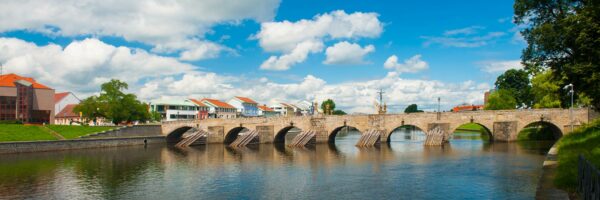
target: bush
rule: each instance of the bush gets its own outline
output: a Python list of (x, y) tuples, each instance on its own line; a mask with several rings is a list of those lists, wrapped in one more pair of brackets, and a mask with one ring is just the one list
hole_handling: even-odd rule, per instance
[(0, 124), (22, 124), (22, 122), (18, 120), (2, 120), (1, 119)]

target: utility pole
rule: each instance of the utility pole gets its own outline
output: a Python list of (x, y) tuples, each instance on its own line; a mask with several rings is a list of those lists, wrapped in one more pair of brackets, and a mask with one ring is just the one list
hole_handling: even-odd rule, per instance
[(441, 98), (439, 97), (437, 98), (438, 102), (438, 106), (437, 115), (437, 120), (441, 120), (441, 105), (440, 107)]
[(566, 90), (566, 89), (570, 89), (567, 93), (571, 95), (571, 103), (569, 112), (570, 124), (570, 128), (572, 133), (574, 129), (573, 119), (573, 115), (574, 97), (574, 85), (572, 83), (567, 85), (563, 88)]

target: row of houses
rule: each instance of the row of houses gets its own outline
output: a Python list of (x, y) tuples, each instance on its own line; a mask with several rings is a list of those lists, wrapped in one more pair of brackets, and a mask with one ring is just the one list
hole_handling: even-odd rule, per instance
[(157, 112), (161, 114), (163, 120), (167, 121), (193, 119), (219, 118), (223, 118), (227, 119), (231, 118), (250, 117), (263, 117), (308, 115), (314, 113), (312, 108), (312, 103), (304, 101), (298, 103), (297, 105), (285, 103), (278, 103), (271, 106), (262, 105), (248, 97), (243, 97), (237, 96), (232, 98), (227, 102), (215, 99), (206, 98), (200, 99), (165, 100), (153, 101), (149, 103), (151, 112)]

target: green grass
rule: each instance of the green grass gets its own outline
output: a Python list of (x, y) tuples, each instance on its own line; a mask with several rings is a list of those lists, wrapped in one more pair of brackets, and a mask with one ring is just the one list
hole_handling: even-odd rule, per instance
[(467, 123), (469, 124), (464, 124), (458, 127), (457, 130), (465, 133), (475, 133), (479, 134), (482, 133), (486, 133), (487, 131), (484, 127), (476, 123)]
[(575, 192), (577, 185), (578, 163), (578, 156), (582, 155), (596, 166), (600, 168), (600, 120), (595, 120), (595, 121), (575, 130), (574, 132), (563, 137), (558, 142), (558, 164), (557, 173), (554, 181), (555, 185), (570, 192)]
[(26, 141), (54, 140), (58, 140), (52, 134), (45, 131), (42, 127), (34, 126), (28, 126), (16, 124), (0, 124), (0, 142)]
[(58, 133), (67, 139), (72, 139), (91, 134), (103, 131), (109, 130), (114, 128), (115, 127), (94, 126), (79, 126), (57, 125), (48, 125), (47, 127), (54, 131)]

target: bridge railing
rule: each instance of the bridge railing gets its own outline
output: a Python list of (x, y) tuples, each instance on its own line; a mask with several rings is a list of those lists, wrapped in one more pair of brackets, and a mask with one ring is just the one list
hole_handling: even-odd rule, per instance
[(589, 160), (585, 159), (583, 155), (580, 155), (578, 165), (578, 191), (581, 195), (581, 199), (588, 200), (600, 200), (600, 172)]

